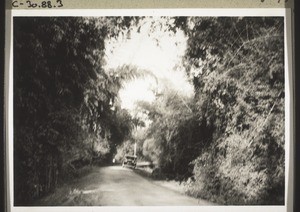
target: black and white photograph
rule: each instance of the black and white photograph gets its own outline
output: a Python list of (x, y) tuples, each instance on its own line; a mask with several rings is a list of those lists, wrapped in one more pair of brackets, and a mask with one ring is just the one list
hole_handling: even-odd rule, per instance
[(11, 145), (12, 161), (12, 191), (13, 207), (37, 206), (41, 207), (58, 206), (202, 206), (285, 206), (287, 199), (287, 148), (290, 142), (287, 138), (287, 79), (285, 41), (285, 16), (253, 16), (243, 15), (225, 16), (189, 15), (167, 15), (57, 16), (14, 16), (12, 20), (13, 137)]

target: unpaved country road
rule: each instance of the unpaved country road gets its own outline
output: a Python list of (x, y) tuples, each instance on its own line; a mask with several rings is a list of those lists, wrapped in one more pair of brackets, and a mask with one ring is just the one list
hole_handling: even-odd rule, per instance
[[(154, 183), (152, 180), (145, 178), (135, 173), (133, 170), (119, 166), (111, 166), (107, 167), (98, 167), (93, 169), (92, 173), (82, 178), (71, 186), (73, 188), (63, 188), (59, 189), (53, 194), (41, 200), (38, 204), (41, 205), (76, 205), (99, 206), (180, 206), (211, 205), (209, 202), (186, 196), (175, 191)], [(70, 187), (69, 185), (64, 187)]]

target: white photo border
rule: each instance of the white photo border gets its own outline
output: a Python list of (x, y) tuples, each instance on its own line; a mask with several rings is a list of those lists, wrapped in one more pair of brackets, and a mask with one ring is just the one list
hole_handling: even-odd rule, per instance
[[(294, 147), (295, 143), (294, 138), (294, 93), (292, 45), (292, 28), (291, 9), (280, 8), (272, 9), (244, 8), (220, 9), (208, 9), (83, 9), (43, 10), (10, 10), (6, 11), (6, 29), (5, 33), (6, 39), (5, 43), (6, 47), (5, 62), (5, 90), (6, 148), (6, 169), (7, 201), (7, 211), (18, 212), (33, 211), (31, 212), (42, 211), (76, 211), (125, 211), (129, 210), (133, 212), (142, 210), (145, 211), (157, 211), (168, 210), (176, 212), (179, 211), (202, 211), (207, 212), (216, 211), (226, 211), (230, 210), (231, 212), (240, 211), (270, 211), (275, 212), (292, 211), (293, 207), (294, 163)], [(273, 16), (284, 17), (285, 29), (285, 118), (285, 205), (281, 206), (190, 206), (186, 207), (180, 206), (165, 206), (161, 207), (145, 206), (127, 206), (117, 207), (113, 206), (71, 207), (14, 207), (13, 170), (13, 112), (13, 17), (26, 17), (51, 17), (55, 16), (60, 17), (72, 17), (91, 16), (95, 17), (108, 16), (185, 16), (236, 17), (240, 16), (247, 17), (262, 17)]]

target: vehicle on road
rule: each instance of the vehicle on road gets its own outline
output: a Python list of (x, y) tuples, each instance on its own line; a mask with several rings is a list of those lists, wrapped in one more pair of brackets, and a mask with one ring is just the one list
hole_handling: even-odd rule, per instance
[(122, 165), (122, 167), (129, 167), (134, 169), (136, 168), (137, 160), (137, 156), (129, 155), (125, 155)]

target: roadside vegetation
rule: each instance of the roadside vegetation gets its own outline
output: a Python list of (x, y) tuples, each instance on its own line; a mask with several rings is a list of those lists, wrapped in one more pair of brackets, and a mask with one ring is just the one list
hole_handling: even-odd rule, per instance
[(119, 92), (125, 83), (135, 78), (149, 76), (147, 71), (126, 64), (114, 70), (103, 69), (105, 62), (105, 41), (123, 35), (129, 35), (133, 27), (138, 27), (140, 18), (115, 17), (111, 18), (14, 18), (14, 187), (16, 205), (26, 205), (55, 189), (60, 184), (75, 177), (77, 172), (86, 166), (94, 164), (101, 165), (110, 163), (114, 157), (120, 163), (125, 154), (133, 154), (133, 144), (137, 142), (137, 153), (139, 160), (151, 162), (152, 174), (159, 178), (176, 180), (183, 184), (187, 194), (221, 204), (264, 204), (273, 205), (284, 204), (285, 167), (284, 102), (284, 18), (241, 18), (165, 17), (169, 34), (182, 31), (187, 38), (187, 48), (179, 69), (186, 74), (194, 89), (193, 95), (189, 96), (179, 91), (166, 80), (157, 79), (159, 86), (155, 92), (154, 102), (138, 101), (134, 115), (121, 107)]
[(130, 133), (131, 129), (128, 112), (121, 109), (117, 99), (118, 92), (125, 80), (138, 76), (137, 69), (131, 69), (125, 66), (115, 70), (103, 70), (104, 63), (105, 39), (117, 37), (119, 33), (126, 33), (134, 22), (135, 18), (82, 18), (78, 17), (68, 18), (41, 18), (14, 18), (14, 138), (14, 179), (15, 205), (29, 205), (33, 200), (47, 194), (61, 183), (77, 175), (78, 170), (85, 166), (92, 164), (106, 164), (112, 158), (116, 145), (120, 144)]

